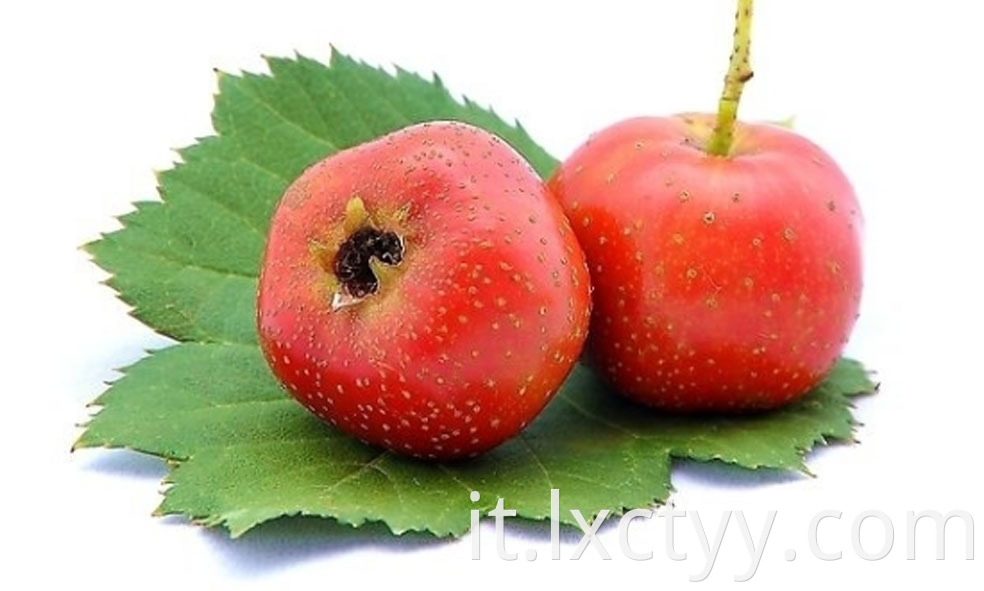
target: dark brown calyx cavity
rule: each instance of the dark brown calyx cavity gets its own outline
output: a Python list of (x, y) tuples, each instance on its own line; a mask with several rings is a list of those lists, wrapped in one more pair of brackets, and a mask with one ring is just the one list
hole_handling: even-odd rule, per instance
[(397, 265), (403, 260), (404, 248), (403, 241), (395, 232), (383, 231), (367, 226), (356, 231), (340, 246), (333, 264), (333, 271), (349, 296), (356, 298), (362, 298), (377, 292), (379, 288), (379, 281), (370, 265), (370, 260), (374, 258), (387, 265)]

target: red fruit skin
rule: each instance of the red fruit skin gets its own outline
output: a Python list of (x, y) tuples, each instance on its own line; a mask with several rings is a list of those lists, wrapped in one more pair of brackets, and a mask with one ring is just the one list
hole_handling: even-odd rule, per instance
[(775, 408), (798, 398), (820, 382), (839, 356), (857, 317), (862, 287), (861, 215), (852, 186), (833, 160), (812, 142), (780, 126), (738, 123), (732, 152), (727, 158), (708, 155), (704, 150), (714, 123), (714, 116), (690, 114), (671, 117), (628, 119), (599, 132), (564, 162), (549, 184), (561, 201), (588, 259), (594, 290), (594, 312), (588, 346), (593, 363), (624, 395), (653, 407), (686, 411), (724, 411)]
[[(477, 455), (512, 437), (531, 421), (557, 391), (582, 351), (590, 316), (589, 278), (583, 254), (558, 203), (528, 164), (498, 137), (462, 123), (434, 122), (413, 126), (332, 156), (312, 166), (288, 188), (273, 217), (259, 284), (257, 314), (260, 342), (269, 365), (288, 391), (315, 415), (363, 441), (397, 452), (427, 459), (447, 459)], [(404, 261), (381, 277), (380, 291), (351, 306), (332, 310), (332, 297), (338, 285), (325, 252), (333, 252), (346, 237), (345, 206), (354, 195), (362, 199), (377, 228), (400, 233), (405, 243)]]

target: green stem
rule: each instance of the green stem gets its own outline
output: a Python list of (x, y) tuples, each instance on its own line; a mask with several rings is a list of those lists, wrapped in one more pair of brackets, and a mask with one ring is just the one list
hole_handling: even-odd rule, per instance
[(734, 138), (734, 130), (740, 100), (744, 84), (754, 76), (749, 59), (751, 26), (753, 11), (753, 0), (738, 0), (738, 5), (734, 35), (734, 43), (722, 93), (719, 102), (717, 117), (713, 133), (707, 146), (707, 151), (712, 155), (727, 156), (730, 152)]

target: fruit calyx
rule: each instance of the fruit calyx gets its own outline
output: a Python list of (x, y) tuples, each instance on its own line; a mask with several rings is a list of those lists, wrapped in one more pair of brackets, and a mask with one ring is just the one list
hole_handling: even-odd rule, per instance
[(333, 273), (338, 282), (338, 290), (334, 295), (332, 306), (335, 310), (358, 302), (379, 291), (383, 266), (396, 267), (404, 260), (405, 244), (402, 236), (392, 231), (379, 229), (369, 215), (361, 198), (353, 196), (346, 205), (344, 226), (346, 237), (332, 257), (329, 270)]
[(379, 286), (379, 282), (370, 261), (374, 258), (387, 265), (397, 265), (402, 261), (403, 253), (402, 239), (394, 232), (382, 231), (370, 226), (366, 226), (356, 231), (340, 246), (333, 264), (333, 271), (345, 290), (353, 298), (362, 298), (376, 292)]
[(726, 157), (730, 155), (734, 137), (734, 132), (738, 109), (744, 84), (752, 78), (754, 74), (750, 64), (750, 39), (753, 8), (753, 0), (738, 0), (733, 49), (731, 55), (722, 93), (719, 102), (716, 122), (706, 150), (710, 155)]

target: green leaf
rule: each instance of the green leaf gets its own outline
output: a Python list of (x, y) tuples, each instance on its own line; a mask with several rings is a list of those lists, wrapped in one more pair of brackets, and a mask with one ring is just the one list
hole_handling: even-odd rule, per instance
[[(161, 202), (143, 202), (122, 219), (124, 228), (86, 246), (98, 264), (113, 274), (110, 283), (144, 323), (180, 342), (133, 365), (92, 405), (100, 407), (75, 447), (127, 448), (167, 458), (172, 468), (159, 514), (180, 514), (206, 525), (225, 525), (234, 537), (263, 522), (286, 515), (318, 515), (355, 525), (371, 521), (385, 522), (393, 532), (427, 531), (440, 536), (463, 534), (469, 526), (469, 509), (490, 509), (499, 496), (529, 520), (549, 517), (550, 488), (561, 489), (561, 520), (575, 526), (569, 508), (593, 515), (605, 508), (618, 512), (667, 500), (673, 458), (726, 462), (751, 469), (768, 468), (805, 471), (803, 455), (819, 442), (852, 437), (851, 396), (875, 389), (859, 363), (843, 359), (820, 387), (795, 405), (773, 413), (735, 417), (675, 417), (648, 412), (615, 396), (588, 370), (580, 366), (540, 417), (517, 438), (473, 461), (439, 464), (420, 462), (368, 447), (326, 426), (285, 395), (271, 375), (256, 344), (253, 309), (259, 261), (271, 212), (287, 184), (309, 165), (334, 152), (421, 120), (456, 119), (480, 125), (503, 137), (527, 157), (541, 175), (547, 176), (557, 163), (516, 124), (512, 125), (469, 101), (458, 103), (441, 84), (398, 69), (394, 76), (334, 52), (330, 67), (305, 58), (269, 60), (271, 75), (221, 75), (213, 120), (217, 134), (181, 151), (183, 163), (160, 175)], [(469, 501), (473, 489), (482, 493), (479, 503)]]
[[(646, 412), (608, 392), (588, 370), (579, 367), (547, 410), (519, 437), (477, 460), (444, 464), (420, 462), (373, 449), (324, 425), (283, 393), (270, 374), (256, 345), (184, 343), (157, 353), (130, 368), (95, 404), (103, 407), (77, 444), (81, 447), (125, 447), (178, 461), (167, 480), (171, 485), (159, 513), (182, 514), (208, 525), (223, 524), (236, 536), (261, 522), (285, 515), (320, 515), (355, 525), (368, 521), (385, 521), (393, 531), (426, 530), (439, 535), (459, 535), (468, 529), (470, 508), (490, 508), (500, 495), (522, 516), (534, 519), (548, 518), (550, 488), (561, 489), (562, 521), (576, 526), (567, 508), (594, 514), (604, 508), (619, 511), (667, 499), (671, 456), (727, 462), (750, 468), (802, 469), (802, 454), (825, 437), (849, 438), (852, 427), (848, 396), (870, 390), (872, 386), (859, 363), (843, 360), (824, 384), (805, 400), (781, 411), (749, 417), (681, 418)], [(482, 492), (482, 502), (473, 505), (468, 498), (471, 490)]]

